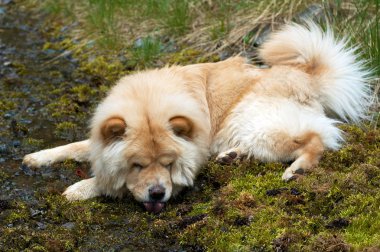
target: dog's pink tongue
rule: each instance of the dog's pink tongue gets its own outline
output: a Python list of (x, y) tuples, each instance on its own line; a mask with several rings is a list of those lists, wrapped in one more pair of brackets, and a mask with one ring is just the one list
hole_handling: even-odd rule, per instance
[(157, 214), (158, 213), (162, 210), (165, 204), (166, 203), (160, 202), (145, 202), (143, 203), (145, 207), (148, 212)]

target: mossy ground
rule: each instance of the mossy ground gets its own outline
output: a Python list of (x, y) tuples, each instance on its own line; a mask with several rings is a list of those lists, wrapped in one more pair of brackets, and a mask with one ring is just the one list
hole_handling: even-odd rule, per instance
[[(40, 51), (38, 56), (8, 55), (14, 63), (5, 72), (7, 78), (1, 79), (0, 125), (5, 131), (0, 132), (2, 161), (0, 161), (0, 251), (100, 251), (152, 251), (319, 251), (380, 250), (380, 126), (367, 123), (360, 126), (342, 125), (341, 129), (346, 133), (346, 142), (341, 150), (334, 152), (325, 152), (319, 166), (295, 181), (286, 183), (281, 180), (281, 175), (287, 165), (279, 163), (262, 164), (256, 161), (240, 161), (235, 165), (223, 166), (210, 162), (204, 167), (193, 188), (186, 190), (178, 197), (170, 201), (163, 212), (158, 215), (150, 215), (129, 195), (120, 201), (103, 197), (86, 201), (69, 203), (60, 195), (64, 188), (76, 181), (88, 176), (89, 164), (70, 161), (36, 170), (20, 166), (22, 154), (40, 149), (86, 138), (88, 121), (96, 105), (105, 95), (110, 86), (120, 77), (145, 67), (144, 63), (135, 59), (131, 53), (126, 51), (117, 56), (94, 52), (91, 43), (82, 43), (75, 40), (61, 21), (47, 17), (38, 21), (25, 18), (33, 12), (25, 7), (22, 1), (16, 1), (15, 5), (7, 8), (10, 23), (34, 26), (35, 30), (27, 31), (13, 30), (9, 31), (38, 37), (29, 52)], [(219, 56), (203, 57), (204, 53), (198, 50), (183, 48), (173, 52), (163, 53), (153, 60), (153, 66), (161, 66), (168, 62), (172, 64), (184, 64), (219, 60)], [(21, 43), (17, 49), (23, 49), (30, 45)]]

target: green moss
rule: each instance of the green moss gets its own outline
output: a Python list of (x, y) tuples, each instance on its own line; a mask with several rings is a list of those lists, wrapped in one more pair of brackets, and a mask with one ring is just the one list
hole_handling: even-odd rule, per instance
[(77, 101), (82, 103), (87, 102), (91, 99), (97, 94), (97, 90), (92, 88), (85, 84), (81, 85), (79, 85), (72, 88), (71, 91), (76, 95), (76, 99)]
[[(46, 168), (41, 169), (41, 173), (59, 168), (59, 178), (47, 178), (42, 187), (37, 175), (29, 179), (36, 181), (36, 192), (32, 201), (21, 199), (11, 203), (10, 210), (5, 202), (0, 212), (1, 226), (0, 246), (6, 251), (84, 251), (120, 249), (145, 250), (158, 250), (173, 245), (176, 250), (182, 250), (231, 251), (332, 251), (362, 250), (369, 247), (379, 247), (380, 158), (380, 131), (374, 127), (342, 125), (341, 129), (346, 132), (346, 142), (340, 151), (326, 151), (319, 166), (295, 181), (285, 183), (280, 178), (287, 164), (275, 163), (264, 164), (256, 161), (240, 161), (233, 165), (221, 166), (211, 161), (204, 167), (196, 182), (195, 189), (190, 189), (168, 203), (164, 212), (155, 215), (144, 212), (143, 207), (129, 195), (125, 199), (115, 200), (104, 197), (85, 201), (71, 203), (60, 195), (65, 187), (79, 180), (73, 172), (84, 167), (72, 160)], [(43, 46), (44, 50), (51, 49), (68, 52), (77, 60), (79, 67), (71, 73), (73, 81), (57, 81), (33, 87), (41, 93), (49, 93), (37, 97), (47, 102), (46, 110), (56, 127), (56, 134), (61, 138), (82, 138), (91, 111), (119, 77), (136, 70), (139, 65), (131, 52), (124, 51), (119, 54), (125, 56), (123, 62), (111, 54), (97, 52), (91, 41), (77, 42), (65, 36), (61, 30), (63, 24), (59, 21), (52, 25), (46, 23), (47, 37), (54, 38)], [(152, 58), (154, 63), (187, 64), (220, 60), (218, 55), (205, 56), (204, 51), (185, 48), (179, 52), (166, 54), (162, 52)], [(15, 109), (18, 103), (1, 98), (0, 105), (1, 112)], [(22, 145), (38, 147), (43, 143), (39, 139), (25, 138)], [(24, 99), (22, 93), (11, 91), (2, 96), (17, 99)], [(52, 71), (48, 73), (52, 80), (66, 77), (58, 71)], [(14, 176), (0, 170), (0, 183)], [(42, 210), (40, 215), (32, 216), (30, 209)], [(44, 223), (44, 229), (37, 228), (37, 223)], [(19, 65), (19, 71), (28, 70)]]
[(358, 249), (374, 246), (378, 246), (379, 234), (378, 220), (379, 198), (378, 187), (380, 171), (379, 167), (366, 163), (377, 158), (373, 153), (378, 151), (377, 139), (379, 132), (371, 128), (359, 128), (355, 126), (342, 126), (347, 133), (347, 143), (339, 152), (327, 152), (318, 167), (296, 181), (286, 183), (281, 180), (281, 175), (286, 166), (278, 163), (263, 164), (256, 162), (243, 162), (230, 166), (221, 166), (211, 163), (206, 167), (206, 175), (213, 183), (217, 183), (222, 186), (217, 192), (211, 191), (213, 195), (211, 202), (194, 203), (191, 215), (202, 214), (207, 214), (207, 221), (201, 221), (187, 227), (181, 235), (182, 244), (198, 244), (210, 251), (233, 250), (258, 250), (269, 251), (278, 248), (288, 249), (292, 251), (308, 250), (313, 251), (324, 251), (334, 248), (346, 251), (351, 248)]
[(23, 75), (27, 74), (27, 67), (23, 64), (19, 62), (13, 62), (12, 64), (15, 69), (16, 67), (16, 70), (19, 75)]
[(62, 122), (57, 124), (56, 126), (56, 130), (54, 132), (58, 137), (66, 139), (70, 139), (74, 138), (75, 132), (78, 126), (75, 123), (67, 121), (66, 122)]
[(182, 65), (191, 63), (195, 63), (197, 58), (202, 54), (202, 52), (198, 50), (192, 49), (185, 49), (178, 52), (174, 53), (168, 56), (166, 61), (170, 64), (180, 64)]
[(9, 175), (6, 173), (0, 170), (0, 183), (4, 183), (2, 182), (5, 181), (8, 177), (9, 179)]
[(29, 137), (30, 138), (27, 138), (23, 139), (23, 145), (28, 145), (38, 148), (42, 146), (44, 142), (44, 140), (42, 139), (37, 139)]
[(52, 116), (56, 118), (64, 118), (69, 116), (74, 115), (78, 112), (79, 108), (79, 105), (72, 100), (68, 95), (62, 95), (58, 100), (51, 103), (46, 107), (52, 112)]
[(83, 62), (80, 67), (80, 70), (91, 75), (96, 76), (100, 76), (98, 77), (104, 78), (108, 81), (113, 82), (117, 80), (122, 76), (125, 75), (124, 66), (118, 61), (108, 59), (104, 56), (98, 56), (94, 58), (93, 58), (87, 62)]
[(29, 220), (29, 213), (27, 205), (21, 201), (14, 201), (12, 204), (12, 209), (8, 214), (8, 215), (5, 219), (6, 222), (9, 223), (15, 223), (27, 220), (28, 218)]
[(0, 113), (1, 115), (5, 112), (9, 110), (15, 109), (16, 107), (16, 103), (12, 101), (6, 100), (1, 100), (0, 103)]

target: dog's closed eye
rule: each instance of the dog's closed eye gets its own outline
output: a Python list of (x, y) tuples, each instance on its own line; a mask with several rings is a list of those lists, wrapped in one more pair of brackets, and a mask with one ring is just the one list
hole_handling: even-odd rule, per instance
[(144, 168), (144, 166), (138, 163), (133, 163), (132, 166), (134, 169), (140, 170)]

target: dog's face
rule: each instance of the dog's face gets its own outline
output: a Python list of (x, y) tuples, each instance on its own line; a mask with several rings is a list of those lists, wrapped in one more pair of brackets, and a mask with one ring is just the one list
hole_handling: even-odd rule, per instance
[[(191, 141), (193, 132), (193, 126), (191, 121), (185, 117), (181, 116), (170, 118), (165, 128), (161, 125), (156, 125), (152, 122), (143, 123), (136, 128), (128, 128), (125, 122), (122, 118), (114, 117), (106, 120), (101, 129), (102, 136), (106, 144), (121, 144), (126, 143), (126, 147), (121, 157), (126, 165), (123, 176), (125, 176), (126, 186), (138, 201), (143, 202), (147, 210), (151, 212), (157, 212), (161, 210), (167, 200), (171, 197), (173, 188), (172, 176), (172, 172), (178, 165), (178, 160), (181, 155), (181, 148), (177, 141)], [(118, 155), (115, 159), (121, 159)]]
[[(207, 158), (208, 149), (207, 144), (209, 129), (207, 125), (203, 126), (204, 117), (197, 114), (199, 110), (197, 103), (185, 92), (176, 91), (175, 95), (171, 94), (174, 90), (162, 90), (162, 88), (145, 93), (133, 92), (133, 80), (128, 79), (128, 93), (124, 90), (112, 93), (98, 108), (92, 123), (91, 152), (92, 169), (97, 179), (98, 187), (104, 194), (120, 197), (128, 190), (132, 193), (136, 200), (143, 203), (147, 211), (157, 213), (164, 207), (164, 203), (185, 186), (191, 186), (196, 175), (201, 165)], [(139, 81), (139, 87), (146, 82)]]

